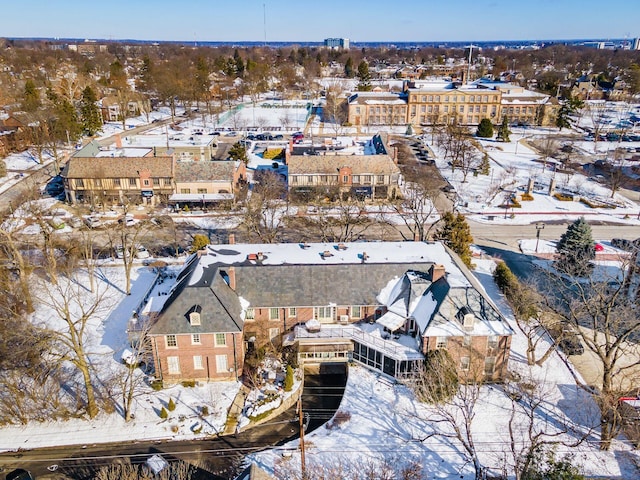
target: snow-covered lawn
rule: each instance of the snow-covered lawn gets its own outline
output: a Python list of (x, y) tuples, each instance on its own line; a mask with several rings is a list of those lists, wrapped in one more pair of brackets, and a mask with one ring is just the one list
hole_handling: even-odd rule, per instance
[[(217, 433), (224, 429), (228, 409), (239, 390), (239, 382), (215, 382), (193, 387), (178, 385), (156, 392), (150, 387), (141, 370), (137, 368), (136, 375), (140, 377), (140, 388), (134, 401), (133, 412), (135, 418), (128, 423), (123, 420), (121, 405), (117, 405), (114, 413), (101, 412), (94, 420), (73, 419), (15, 426), (3, 426), (0, 430), (0, 451), (77, 444), (88, 444), (158, 439), (192, 439)], [(137, 308), (156, 278), (155, 273), (148, 267), (136, 267), (132, 273), (132, 294), (128, 296), (123, 293), (124, 277), (122, 266), (99, 268), (96, 275), (97, 290), (103, 294), (102, 306), (90, 320), (87, 346), (92, 362), (102, 380), (124, 375), (126, 368), (121, 359), (123, 351), (129, 346), (126, 331), (131, 314)], [(45, 285), (39, 294), (33, 321), (60, 328), (64, 325), (48, 303), (46, 291), (53, 288)], [(88, 278), (80, 276), (80, 284), (71, 291), (88, 302), (91, 293), (83, 285), (88, 285)], [(151, 294), (151, 299), (158, 307), (166, 297), (166, 286), (157, 284)], [(177, 408), (164, 420), (158, 417), (162, 407), (166, 407), (172, 398)], [(207, 406), (209, 414), (202, 415), (202, 406)]]

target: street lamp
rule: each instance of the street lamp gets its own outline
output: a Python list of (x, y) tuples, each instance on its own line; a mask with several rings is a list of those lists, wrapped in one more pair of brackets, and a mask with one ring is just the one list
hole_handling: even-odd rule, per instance
[(538, 249), (539, 243), (540, 234), (541, 230), (543, 230), (545, 226), (545, 224), (541, 222), (535, 224), (536, 230), (536, 245), (535, 252), (538, 253)]

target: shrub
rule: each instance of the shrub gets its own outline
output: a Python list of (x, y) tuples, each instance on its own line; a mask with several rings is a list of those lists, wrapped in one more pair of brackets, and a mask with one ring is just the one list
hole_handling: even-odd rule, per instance
[(573, 196), (560, 193), (554, 193), (553, 197), (560, 201), (573, 201)]
[(286, 375), (284, 381), (284, 390), (287, 392), (291, 391), (293, 387), (294, 381), (294, 371), (293, 369), (289, 364), (286, 368)]
[(483, 118), (479, 124), (477, 128), (476, 136), (483, 138), (492, 138), (494, 133), (493, 126), (491, 122), (488, 118)]
[(201, 414), (202, 416), (206, 416), (209, 415), (209, 411), (208, 406), (205, 405), (201, 407)]
[(4, 177), (7, 176), (7, 171), (6, 164), (4, 159), (0, 159), (0, 177)]
[(163, 386), (163, 384), (162, 380), (153, 380), (150, 384), (151, 388), (155, 391), (159, 391), (162, 390)]
[(176, 409), (176, 405), (172, 398), (171, 397), (168, 403), (167, 407), (169, 411), (173, 411)]
[(203, 428), (203, 427), (201, 424), (199, 425), (193, 429), (193, 433), (196, 434), (200, 434), (202, 432)]
[(171, 431), (174, 433), (178, 433), (179, 429), (178, 425), (172, 425), (171, 427)]
[(518, 281), (516, 277), (503, 260), (497, 264), (495, 269), (493, 273), (493, 278), (496, 284), (501, 291), (501, 292), (505, 293), (518, 287)]
[(194, 380), (186, 380), (181, 382), (182, 386), (186, 388), (194, 388), (196, 384), (196, 381)]
[(533, 201), (534, 199), (533, 195), (529, 193), (524, 193), (521, 198), (522, 201)]
[(208, 236), (203, 234), (196, 234), (193, 238), (192, 246), (190, 250), (191, 253), (195, 253), (197, 251), (205, 248), (210, 242)]
[(159, 417), (163, 419), (167, 419), (168, 417), (168, 413), (164, 406), (162, 408), (159, 413)]

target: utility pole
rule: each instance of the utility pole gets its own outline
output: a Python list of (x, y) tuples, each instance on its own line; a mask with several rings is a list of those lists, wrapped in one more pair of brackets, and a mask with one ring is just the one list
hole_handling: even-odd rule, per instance
[(302, 397), (300, 397), (298, 401), (299, 424), (300, 432), (300, 441), (301, 463), (301, 476), (302, 480), (307, 480), (306, 472), (305, 455), (304, 432), (304, 424), (302, 406)]

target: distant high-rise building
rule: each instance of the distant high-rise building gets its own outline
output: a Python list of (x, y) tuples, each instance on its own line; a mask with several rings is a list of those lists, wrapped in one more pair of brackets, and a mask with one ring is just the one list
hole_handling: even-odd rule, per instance
[(328, 48), (337, 49), (349, 49), (350, 42), (348, 38), (325, 38), (324, 41), (324, 46)]
[(634, 38), (632, 42), (632, 50), (640, 50), (640, 38)]

